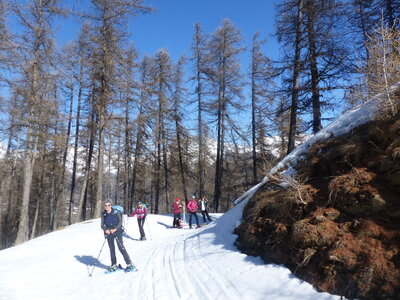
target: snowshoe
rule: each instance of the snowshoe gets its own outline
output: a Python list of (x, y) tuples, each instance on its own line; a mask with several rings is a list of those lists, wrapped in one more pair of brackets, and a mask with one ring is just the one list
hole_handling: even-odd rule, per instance
[(118, 265), (113, 265), (108, 268), (105, 272), (105, 274), (115, 273), (113, 272), (115, 272), (123, 269), (121, 265), (120, 264)]
[(126, 268), (125, 267), (125, 272), (132, 272), (137, 271), (137, 268), (132, 264), (128, 264)]
[(117, 265), (114, 265), (110, 266), (107, 270), (107, 271), (112, 272), (116, 271), (118, 268), (118, 266)]

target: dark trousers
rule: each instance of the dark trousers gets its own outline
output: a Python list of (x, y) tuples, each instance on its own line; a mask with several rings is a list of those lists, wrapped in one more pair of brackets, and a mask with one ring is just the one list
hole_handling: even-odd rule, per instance
[(203, 222), (206, 223), (206, 216), (208, 220), (210, 223), (212, 220), (209, 215), (207, 210), (203, 210), (205, 211), (200, 211), (202, 215), (203, 219)]
[(197, 226), (199, 226), (199, 222), (198, 217), (196, 212), (189, 212), (189, 227), (192, 227), (192, 216), (194, 216), (196, 221)]
[(112, 265), (116, 265), (117, 261), (115, 251), (115, 245), (114, 241), (115, 239), (117, 244), (120, 252), (122, 254), (126, 264), (132, 263), (131, 262), (131, 261), (126, 249), (123, 244), (122, 235), (122, 231), (118, 231), (113, 234), (111, 234), (107, 235), (107, 241), (109, 246), (111, 259), (111, 263)]
[(174, 213), (173, 227), (180, 227), (181, 213)]
[(145, 219), (146, 218), (137, 218), (139, 229), (141, 238), (145, 237), (144, 227)]

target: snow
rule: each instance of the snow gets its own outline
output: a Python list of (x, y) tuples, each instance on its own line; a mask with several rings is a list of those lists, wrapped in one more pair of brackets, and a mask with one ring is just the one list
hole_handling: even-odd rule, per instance
[[(0, 299), (7, 300), (93, 299), (214, 299), (339, 299), (338, 296), (318, 292), (309, 284), (296, 278), (285, 266), (266, 264), (258, 257), (253, 257), (240, 253), (234, 244), (236, 236), (231, 232), (240, 223), (244, 201), (224, 214), (211, 214), (214, 221), (208, 225), (197, 229), (180, 229), (170, 228), (173, 220), (172, 215), (149, 215), (144, 226), (148, 241), (140, 241), (136, 218), (125, 218), (126, 233), (124, 237), (124, 243), (138, 271), (129, 273), (119, 271), (113, 274), (104, 273), (110, 262), (107, 242), (100, 252), (104, 239), (100, 226), (100, 218), (76, 224), (29, 241), (20, 245), (0, 251)], [(118, 263), (125, 264), (118, 250), (116, 250)], [(99, 262), (94, 265), (99, 255)]]
[[(236, 206), (223, 215), (212, 215), (215, 220), (207, 226), (197, 229), (171, 229), (172, 215), (149, 215), (145, 225), (148, 241), (140, 241), (136, 218), (127, 219), (124, 242), (129, 254), (139, 271), (130, 273), (118, 272), (114, 274), (103, 274), (110, 262), (107, 243), (100, 253), (104, 239), (98, 219), (75, 224), (11, 248), (0, 251), (0, 300), (35, 300), (72, 299), (76, 300), (105, 299), (155, 299), (159, 300), (178, 299), (259, 299), (278, 300), (307, 299), (341, 299), (337, 296), (318, 292), (309, 284), (296, 278), (285, 266), (266, 264), (258, 257), (252, 257), (241, 253), (235, 246), (236, 237), (233, 233), (234, 228), (240, 224), (243, 207), (256, 191), (270, 179), (266, 176), (263, 181), (246, 192), (235, 201)], [(381, 109), (379, 104), (380, 94), (361, 106), (347, 112), (295, 150), (270, 171), (270, 175), (280, 172), (284, 177), (293, 174), (294, 167), (313, 143), (332, 136), (339, 136), (368, 121)], [(117, 249), (118, 262), (123, 264), (122, 258)], [(93, 276), (88, 275), (93, 271)]]

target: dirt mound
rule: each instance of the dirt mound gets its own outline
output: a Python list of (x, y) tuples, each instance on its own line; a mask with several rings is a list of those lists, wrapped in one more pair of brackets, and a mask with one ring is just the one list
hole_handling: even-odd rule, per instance
[(260, 256), (268, 263), (285, 264), (299, 277), (313, 284), (317, 289), (349, 298), (368, 299), (399, 299), (400, 290), (400, 119), (398, 116), (389, 120), (378, 120), (359, 127), (349, 134), (324, 141), (313, 145), (308, 151), (307, 158), (298, 166), (297, 173), (304, 182), (295, 188), (283, 189), (270, 182), (252, 198), (244, 209), (242, 224), (236, 230), (238, 247), (244, 252), (251, 255)]

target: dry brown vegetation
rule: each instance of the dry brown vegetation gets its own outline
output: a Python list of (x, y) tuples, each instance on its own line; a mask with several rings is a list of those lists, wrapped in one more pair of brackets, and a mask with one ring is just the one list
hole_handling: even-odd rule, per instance
[(400, 119), (399, 114), (389, 119), (373, 121), (358, 128), (347, 135), (330, 139), (313, 145), (308, 152), (308, 158), (298, 165), (297, 174), (308, 180), (295, 188), (284, 189), (271, 181), (249, 201), (243, 212), (243, 222), (236, 230), (239, 248), (248, 254), (262, 257), (268, 263), (283, 264), (290, 268), (297, 276), (311, 283), (319, 290), (344, 296), (351, 299), (397, 299), (400, 293)]

